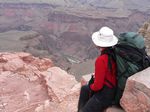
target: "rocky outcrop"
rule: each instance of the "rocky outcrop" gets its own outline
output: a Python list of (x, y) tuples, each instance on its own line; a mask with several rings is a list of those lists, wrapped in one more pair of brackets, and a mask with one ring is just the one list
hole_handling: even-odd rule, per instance
[(118, 107), (114, 106), (108, 108), (103, 112), (126, 112), (124, 110)]
[[(77, 105), (79, 97), (79, 93), (81, 85), (87, 84), (87, 81), (91, 78), (91, 74), (83, 76), (81, 80), (81, 84), (76, 81), (74, 77), (58, 67), (53, 66), (52, 61), (46, 58), (42, 58), (34, 57), (30, 54), (21, 52), (22, 53), (0, 53), (0, 86), (0, 111), (5, 112), (77, 112)], [(149, 78), (150, 68), (136, 74), (128, 79), (124, 94), (121, 100), (121, 104), (124, 110), (121, 109), (116, 107), (110, 107), (104, 111), (106, 112), (125, 112), (123, 111), (130, 112), (148, 112), (150, 108), (150, 101)]]
[(145, 22), (143, 26), (139, 29), (139, 33), (143, 35), (144, 36), (147, 49), (149, 56), (150, 54), (150, 19), (149, 21)]
[(123, 92), (123, 96), (121, 100), (121, 104), (123, 108), (124, 108), (126, 112), (149, 112), (150, 110), (150, 79), (149, 81), (150, 77), (150, 68), (148, 68), (130, 77), (127, 82), (124, 93)]
[(58, 67), (54, 67), (51, 61), (51, 60), (44, 58), (40, 58), (34, 57), (30, 54), (21, 52), (23, 53), (0, 53), (0, 111), (3, 112), (76, 112), (80, 86), (73, 76), (68, 74), (64, 71)]

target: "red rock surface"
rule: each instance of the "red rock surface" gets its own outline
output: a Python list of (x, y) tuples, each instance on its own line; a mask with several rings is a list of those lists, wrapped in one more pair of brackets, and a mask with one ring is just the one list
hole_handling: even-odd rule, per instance
[(125, 112), (125, 111), (118, 107), (112, 106), (114, 107), (110, 107), (108, 108), (103, 112)]
[(76, 112), (80, 86), (73, 76), (68, 74), (64, 71), (57, 67), (53, 67), (51, 60), (43, 58), (38, 58), (31, 55), (27, 53), (0, 53), (0, 112)]
[(123, 108), (124, 108), (126, 112), (150, 112), (150, 79), (149, 81), (150, 77), (150, 68), (148, 68), (130, 77), (127, 82), (123, 96), (121, 100), (121, 104)]

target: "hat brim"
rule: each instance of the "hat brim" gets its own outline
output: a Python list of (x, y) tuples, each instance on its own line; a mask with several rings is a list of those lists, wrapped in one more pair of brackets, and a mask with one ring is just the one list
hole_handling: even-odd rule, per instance
[(114, 34), (112, 40), (109, 42), (105, 42), (100, 40), (99, 37), (99, 35), (100, 37), (99, 32), (94, 32), (92, 35), (92, 39), (93, 43), (97, 46), (104, 47), (110, 47), (116, 45), (118, 43), (118, 39)]

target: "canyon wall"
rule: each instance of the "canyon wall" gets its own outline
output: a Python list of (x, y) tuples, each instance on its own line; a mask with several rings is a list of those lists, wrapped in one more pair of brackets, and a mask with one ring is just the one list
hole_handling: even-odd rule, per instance
[[(101, 11), (99, 12), (100, 8), (98, 11), (90, 9), (74, 8), (75, 7), (62, 9), (62, 7), (54, 6), (47, 4), (17, 4), (9, 3), (11, 4), (4, 3), (6, 4), (1, 5), (0, 16), (1, 16), (0, 21), (0, 33), (7, 32), (12, 30), (23, 31), (34, 31), (38, 33), (41, 37), (37, 39), (38, 41), (36, 46), (36, 50), (41, 50), (47, 51), (42, 54), (35, 54), (39, 56), (48, 55), (52, 55), (52, 59), (54, 60), (57, 65), (67, 70), (69, 66), (75, 63), (79, 63), (89, 59), (94, 59), (98, 54), (92, 43), (91, 38), (92, 33), (98, 30), (103, 26), (108, 26), (114, 29), (115, 34), (117, 35), (121, 32), (132, 31), (137, 31), (142, 24), (148, 19), (149, 15), (147, 12), (142, 12), (138, 10), (130, 10), (129, 12), (123, 11), (125, 12), (118, 12), (118, 9), (113, 9), (101, 8)], [(34, 50), (26, 48), (24, 52), (29, 52), (34, 54)], [(120, 16), (121, 13), (124, 16)]]

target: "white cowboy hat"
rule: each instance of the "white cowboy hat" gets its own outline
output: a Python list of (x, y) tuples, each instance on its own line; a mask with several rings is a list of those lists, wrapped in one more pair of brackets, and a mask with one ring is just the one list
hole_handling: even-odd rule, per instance
[(96, 46), (105, 47), (110, 47), (116, 45), (118, 41), (118, 39), (114, 34), (113, 30), (108, 27), (103, 27), (98, 31), (93, 33), (92, 36), (92, 40)]

